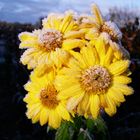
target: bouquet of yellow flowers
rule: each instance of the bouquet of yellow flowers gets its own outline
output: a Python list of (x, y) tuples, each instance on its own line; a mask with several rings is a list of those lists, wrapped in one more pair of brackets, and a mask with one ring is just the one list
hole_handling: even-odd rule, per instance
[[(32, 120), (33, 123), (39, 122), (41, 126), (47, 124), (51, 127), (58, 130), (56, 139), (67, 139), (59, 135), (64, 135), (65, 130), (77, 122), (75, 120), (81, 118), (86, 121), (86, 125), (91, 121), (98, 123), (100, 122), (103, 113), (105, 112), (110, 116), (114, 115), (121, 103), (125, 101), (125, 96), (133, 94), (133, 89), (128, 85), (131, 81), (129, 67), (130, 63), (129, 54), (125, 48), (121, 44), (122, 34), (116, 24), (110, 21), (105, 21), (96, 5), (91, 5), (93, 15), (79, 15), (71, 11), (68, 11), (62, 14), (54, 13), (49, 14), (48, 17), (42, 20), (42, 28), (31, 32), (23, 32), (18, 35), (21, 42), (19, 46), (20, 49), (26, 49), (20, 60), (23, 65), (27, 65), (27, 68), (32, 70), (29, 81), (25, 85), (25, 90), (28, 92), (23, 100), (27, 105), (27, 110), (26, 114), (28, 118)], [(80, 132), (84, 132), (87, 131), (80, 127)], [(62, 128), (63, 132), (60, 132)], [(81, 122), (81, 124), (85, 122)]]

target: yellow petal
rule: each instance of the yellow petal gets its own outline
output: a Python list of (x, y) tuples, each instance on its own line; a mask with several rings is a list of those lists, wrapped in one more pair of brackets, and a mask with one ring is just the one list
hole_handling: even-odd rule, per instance
[(32, 117), (32, 123), (34, 123), (38, 122), (40, 115), (39, 111), (35, 116)]
[(100, 60), (100, 63), (102, 66), (105, 59), (106, 50), (104, 41), (102, 40), (104, 39), (98, 39), (96, 42), (95, 47), (99, 56)]
[(70, 54), (66, 51), (62, 49), (58, 49), (60, 48), (56, 49), (56, 51), (54, 53), (54, 58), (53, 56), (52, 60), (57, 67), (57, 68), (61, 68), (62, 65), (66, 65), (68, 62), (70, 58)]
[(108, 91), (108, 93), (107, 93), (109, 97), (113, 99), (115, 102), (115, 100), (119, 102), (124, 102), (125, 100), (124, 95), (121, 93), (123, 92), (121, 92), (117, 89), (115, 87), (111, 87)]
[(130, 87), (126, 85), (120, 84), (114, 84), (114, 87), (117, 89), (119, 89), (117, 90), (121, 92), (125, 95), (130, 95), (134, 93), (134, 92), (133, 88)]
[(95, 16), (96, 22), (100, 25), (104, 24), (103, 23), (103, 19), (100, 11), (97, 5), (95, 4), (93, 4), (91, 8), (92, 8), (92, 11)]
[(117, 61), (113, 63), (109, 66), (109, 71), (114, 75), (119, 75), (123, 73), (128, 69), (130, 62), (129, 60), (119, 60), (121, 61)]
[(114, 102), (108, 95), (107, 93), (106, 97), (107, 101), (107, 108), (106, 106), (105, 110), (107, 113), (107, 114), (111, 116), (115, 114), (117, 110), (116, 107), (115, 103)]
[(132, 80), (130, 80), (132, 79), (126, 76), (121, 75), (119, 76), (115, 76), (113, 77), (113, 81), (114, 83), (127, 84), (131, 83)]
[(90, 29), (85, 36), (86, 39), (91, 40), (96, 40), (99, 36), (99, 29), (97, 28), (92, 28), (94, 29)]
[(89, 98), (90, 98), (88, 94), (84, 94), (84, 97), (83, 97), (81, 102), (79, 104), (77, 110), (77, 112), (83, 115), (84, 114), (88, 112), (90, 105), (90, 103)]
[[(57, 89), (61, 90), (66, 89), (69, 87), (73, 86), (74, 83), (74, 85), (77, 84), (77, 80), (68, 76), (64, 76), (59, 74), (59, 75), (56, 76), (54, 83)], [(69, 83), (69, 81), (70, 81), (70, 82)], [(67, 83), (67, 84), (66, 85), (66, 83)]]
[(70, 97), (75, 96), (78, 94), (82, 93), (82, 90), (80, 85), (78, 83), (77, 85), (73, 85), (73, 86), (66, 88), (68, 89), (63, 89), (63, 90), (59, 92), (58, 97), (60, 99), (66, 99)]
[(86, 62), (89, 67), (92, 66), (94, 66), (96, 64), (96, 60), (98, 60), (98, 58), (96, 58), (95, 52), (96, 54), (95, 48), (94, 48), (91, 46), (87, 47), (83, 47), (80, 52), (81, 52), (82, 55), (85, 62), (85, 64)]
[(96, 119), (98, 117), (100, 109), (100, 102), (99, 97), (96, 93), (95, 95), (91, 95), (90, 98), (90, 110), (93, 117), (94, 118)]
[(119, 60), (122, 59), (123, 54), (122, 53), (120, 50), (118, 50), (114, 52), (114, 56)]
[(63, 41), (62, 48), (66, 50), (70, 50), (76, 48), (82, 48), (85, 44), (86, 42), (84, 40), (78, 39), (67, 39)]
[(50, 21), (52, 22), (50, 22), (51, 24), (51, 28), (53, 28), (57, 30), (59, 30), (59, 28), (61, 24), (61, 18), (59, 17), (56, 16), (58, 15), (54, 15), (54, 17), (53, 15)]
[(111, 47), (109, 47), (104, 60), (104, 64), (105, 66), (109, 66), (112, 60), (113, 55), (113, 51)]
[(58, 114), (65, 120), (69, 121), (70, 120), (70, 116), (68, 112), (64, 106), (60, 104), (59, 106), (58, 104), (57, 110)]
[(107, 100), (105, 95), (104, 94), (100, 94), (99, 98), (100, 97), (101, 106), (104, 108), (107, 107)]
[[(35, 115), (39, 113), (41, 108), (41, 104), (40, 103), (36, 103), (36, 104), (31, 105), (28, 109), (26, 114), (29, 119), (30, 117), (30, 120), (33, 116), (37, 116)], [(28, 103), (28, 105), (29, 105), (29, 104)]]
[(79, 60), (80, 65), (79, 63), (79, 66), (84, 69), (87, 68), (88, 68), (87, 62), (86, 64), (85, 61), (83, 57), (80, 53), (72, 51), (69, 52), (75, 57), (73, 58), (76, 58), (78, 62)]
[(57, 14), (52, 14), (52, 13), (48, 15), (48, 17), (42, 20), (42, 24), (44, 29), (54, 29), (59, 30), (59, 26), (61, 25), (61, 19), (59, 15)]
[(75, 95), (75, 96), (70, 98), (69, 100), (68, 98), (67, 105), (67, 109), (70, 111), (72, 111), (79, 103), (82, 99), (84, 95), (84, 91), (83, 93), (81, 93), (77, 95)]
[(57, 128), (59, 127), (61, 122), (61, 118), (59, 114), (58, 114), (56, 110), (51, 110), (49, 116), (49, 121), (48, 122), (49, 126), (50, 126), (56, 129)]
[(52, 62), (52, 66), (53, 64), (59, 68), (61, 68), (62, 64), (62, 62), (60, 60), (61, 56), (58, 51), (58, 50), (55, 51), (50, 53), (49, 61), (50, 59)]
[(27, 65), (27, 68), (30, 69), (35, 68), (37, 65), (37, 58), (36, 60), (37, 56), (41, 53), (37, 53), (37, 49), (31, 48), (29, 49), (27, 49), (23, 54), (20, 59), (20, 61), (21, 61), (23, 65)]
[(26, 83), (24, 87), (26, 91), (31, 91), (35, 93), (36, 93), (40, 90), (40, 86), (39, 85), (32, 82), (28, 82), (27, 85)]
[(123, 58), (123, 53), (121, 49), (119, 48), (121, 48), (117, 43), (110, 41), (110, 45), (114, 52), (114, 56), (117, 57), (115, 58), (119, 60)]
[(29, 119), (32, 119), (32, 123), (36, 123), (39, 119), (40, 115), (41, 105), (39, 104), (33, 104), (35, 105), (31, 105), (30, 109), (29, 107), (27, 113), (26, 114)]
[(45, 108), (44, 107), (41, 111), (40, 116), (40, 122), (41, 126), (47, 123), (49, 115), (49, 110), (48, 110)]
[(82, 31), (70, 31), (64, 34), (64, 38), (75, 38), (73, 39), (78, 38), (83, 38), (83, 37), (85, 33), (85, 32), (81, 30)]
[[(78, 75), (79, 71), (80, 73), (82, 69), (80, 67), (80, 63), (75, 59), (71, 58), (68, 64), (69, 68), (71, 68), (72, 69), (72, 73), (78, 72), (77, 73)], [(69, 70), (67, 74), (70, 73), (70, 69)]]
[(18, 36), (20, 41), (34, 41), (38, 38), (32, 33), (28, 32), (23, 32), (18, 35), (20, 36)]
[(63, 33), (64, 33), (70, 23), (71, 23), (72, 19), (72, 14), (70, 13), (68, 13), (64, 18), (60, 26), (59, 30)]
[(50, 18), (49, 20), (50, 16), (48, 14), (48, 18), (44, 18), (42, 21), (43, 28), (46, 29), (51, 28), (50, 22)]
[(72, 30), (77, 30), (78, 27), (74, 20), (71, 20), (71, 21), (65, 30), (65, 34), (66, 33)]
[(31, 41), (25, 41), (20, 43), (19, 47), (20, 49), (31, 48), (37, 48), (38, 45), (36, 41), (35, 41), (29, 40)]

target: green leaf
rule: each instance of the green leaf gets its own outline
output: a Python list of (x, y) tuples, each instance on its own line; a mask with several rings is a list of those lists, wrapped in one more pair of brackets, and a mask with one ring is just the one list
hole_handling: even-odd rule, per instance
[(95, 123), (93, 119), (87, 119), (86, 122), (87, 127), (90, 132), (94, 132), (95, 130)]
[(90, 135), (90, 134), (87, 129), (85, 130), (81, 128), (79, 134), (77, 138), (77, 140), (93, 140), (93, 139)]
[(85, 140), (85, 136), (83, 132), (81, 132), (78, 136), (77, 140)]
[(62, 123), (60, 127), (59, 127), (57, 131), (55, 136), (55, 140), (72, 140), (74, 134), (74, 130), (73, 126), (71, 122), (65, 122), (67, 121), (63, 122)]
[(83, 120), (82, 116), (76, 116), (73, 118), (74, 122), (74, 126), (77, 132), (78, 131), (79, 133), (79, 130), (82, 126), (84, 123), (83, 124), (84, 118)]
[(95, 120), (95, 124), (97, 128), (97, 131), (103, 133), (105, 136), (106, 134), (106, 133), (108, 130), (106, 125), (104, 121), (100, 116), (99, 118)]
[(109, 136), (108, 129), (104, 121), (101, 117), (96, 118), (98, 119), (88, 119), (86, 120), (87, 128), (90, 134), (90, 136), (94, 136), (96, 138), (94, 139), (101, 140), (109, 140)]

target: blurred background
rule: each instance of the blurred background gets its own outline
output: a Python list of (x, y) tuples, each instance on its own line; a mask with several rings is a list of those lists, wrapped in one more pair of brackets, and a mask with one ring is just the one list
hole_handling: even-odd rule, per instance
[(26, 107), (22, 100), (26, 93), (23, 86), (28, 80), (29, 72), (19, 61), (20, 56), (23, 52), (18, 49), (19, 42), (18, 37), (18, 33), (25, 31), (30, 31), (41, 26), (41, 18), (46, 17), (48, 13), (53, 12), (62, 12), (71, 9), (76, 11), (79, 13), (90, 13), (90, 4), (94, 3), (98, 4), (105, 18), (114, 21), (120, 27), (123, 34), (122, 43), (125, 48), (130, 52), (132, 63), (130, 68), (133, 73), (131, 76), (133, 80), (131, 86), (135, 89), (135, 94), (126, 98), (126, 102), (122, 104), (118, 110), (117, 114), (110, 118), (106, 116), (104, 118), (108, 127), (111, 139), (112, 140), (140, 140), (140, 73), (140, 0), (84, 0), (69, 0), (71, 1), (63, 0), (0, 0), (0, 139), (3, 140), (46, 140), (44, 139), (50, 140), (54, 139), (53, 131), (46, 134), (47, 130), (46, 126), (42, 127), (38, 124), (32, 125), (30, 120), (25, 117)]

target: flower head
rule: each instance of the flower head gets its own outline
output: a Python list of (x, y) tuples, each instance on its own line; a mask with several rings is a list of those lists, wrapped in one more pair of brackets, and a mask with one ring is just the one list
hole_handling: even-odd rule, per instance
[(126, 58), (127, 59), (129, 58), (129, 54), (125, 48), (121, 45), (120, 41), (122, 38), (122, 34), (120, 30), (116, 24), (114, 22), (110, 21), (106, 21), (104, 20), (100, 11), (97, 5), (93, 4), (92, 7), (92, 9), (93, 15), (96, 17), (88, 16), (81, 17), (82, 20), (81, 21), (80, 27), (85, 30), (85, 38), (90, 41), (94, 41), (94, 42), (100, 38), (102, 38), (109, 47), (111, 47), (113, 43), (117, 47), (113, 47), (113, 49), (122, 55), (122, 58)]
[[(88, 47), (83, 47), (80, 52), (72, 52), (74, 58), (71, 58), (70, 63), (69, 61), (68, 67), (62, 68), (58, 74), (55, 83), (60, 92), (58, 96), (58, 99), (68, 99), (67, 105), (67, 109), (71, 111), (76, 109), (77, 113), (81, 115), (90, 116), (91, 114), (93, 118), (97, 118), (97, 117), (100, 113), (100, 109), (104, 109), (107, 114), (112, 115), (116, 113), (116, 106), (120, 106), (120, 103), (125, 101), (124, 95), (129, 95), (133, 93), (133, 89), (131, 87), (127, 86), (131, 81), (131, 80), (128, 76), (128, 70), (130, 62), (129, 60), (123, 60), (125, 59), (117, 60), (116, 59), (114, 55), (114, 51), (104, 43), (98, 44), (97, 42), (94, 47), (90, 43), (86, 46)], [(100, 42), (102, 42), (101, 39)]]
[(43, 75), (42, 77), (38, 77), (37, 74), (36, 70), (35, 72), (32, 73), (30, 77), (32, 79), (25, 85), (25, 89), (29, 92), (28, 93), (25, 97), (24, 100), (27, 104), (27, 112), (26, 114), (29, 119), (32, 119), (32, 123), (36, 123), (38, 120), (42, 126), (48, 122), (48, 125), (54, 128), (58, 128), (60, 126), (62, 118), (64, 120), (70, 121), (70, 116), (67, 110), (66, 109), (66, 104), (64, 100), (59, 100), (57, 97), (59, 92), (58, 92), (53, 83), (55, 76), (55, 72), (52, 71), (47, 74)]
[(65, 64), (68, 60), (70, 56), (68, 52), (70, 50), (77, 47), (82, 47), (84, 43), (84, 40), (79, 39), (79, 36), (82, 36), (82, 34), (78, 32), (78, 25), (74, 18), (73, 14), (69, 12), (67, 12), (67, 13), (59, 15), (60, 14), (52, 14), (48, 15), (48, 18), (43, 19), (43, 28), (39, 30), (36, 30), (30, 33), (31, 32), (24, 32), (19, 35), (19, 38), (21, 42), (19, 47), (22, 49), (26, 49), (22, 56), (21, 57), (21, 61), (23, 64), (28, 66), (28, 69), (32, 69), (37, 67), (41, 69), (41, 71), (45, 73), (46, 69), (56, 66), (56, 67), (60, 67)]
[[(95, 39), (99, 37), (101, 35), (103, 34), (101, 33), (107, 33), (109, 35), (110, 39), (116, 41), (116, 42), (120, 40), (122, 38), (122, 34), (121, 32), (115, 23), (110, 21), (104, 21), (104, 20), (100, 11), (98, 7), (96, 6), (98, 5), (93, 4), (92, 6), (92, 10), (93, 14), (95, 17), (90, 18), (88, 17), (84, 17), (87, 18), (89, 20), (92, 26), (89, 30), (88, 34), (86, 36), (87, 39)], [(91, 32), (96, 32), (95, 36), (91, 34), (93, 33)], [(84, 22), (86, 20), (83, 20), (83, 24)]]

